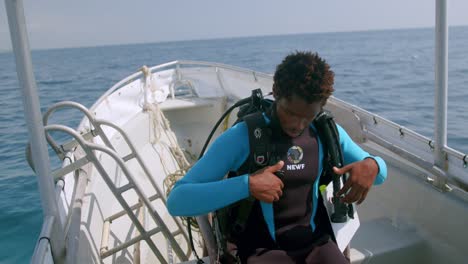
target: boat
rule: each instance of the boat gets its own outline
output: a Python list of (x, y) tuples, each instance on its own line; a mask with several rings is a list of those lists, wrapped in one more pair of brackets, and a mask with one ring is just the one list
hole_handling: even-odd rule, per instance
[[(106, 91), (89, 109), (76, 102), (65, 101), (53, 105), (41, 116), (32, 67), (21, 1), (6, 0), (19, 79), (24, 93), (24, 106), (31, 138), (28, 158), (37, 175), (44, 214), (44, 221), (31, 262), (36, 263), (197, 263), (186, 227), (186, 220), (170, 216), (166, 207), (166, 196), (174, 182), (184, 174), (196, 160), (214, 124), (225, 111), (237, 101), (249, 96), (252, 90), (260, 88), (264, 95), (272, 91), (272, 75), (233, 66), (210, 62), (190, 61), (175, 61), (151, 67), (144, 66)], [(468, 219), (468, 155), (446, 146), (447, 73), (447, 46), (446, 1), (437, 0), (437, 12), (436, 122), (435, 140), (430, 139), (382, 117), (334, 97), (330, 98), (326, 108), (334, 114), (336, 120), (363, 149), (386, 160), (389, 176), (384, 185), (373, 188), (364, 204), (359, 207), (360, 227), (350, 243), (351, 263), (466, 263), (468, 230), (464, 228)], [(208, 216), (198, 216), (197, 220), (199, 232), (193, 232), (194, 248), (206, 262), (216, 263), (220, 254)], [(83, 118), (77, 129), (49, 122), (51, 116), (59, 114), (64, 109), (82, 112)], [(46, 143), (63, 162), (59, 168), (49, 168)], [(235, 111), (213, 135), (218, 136), (235, 121)]]

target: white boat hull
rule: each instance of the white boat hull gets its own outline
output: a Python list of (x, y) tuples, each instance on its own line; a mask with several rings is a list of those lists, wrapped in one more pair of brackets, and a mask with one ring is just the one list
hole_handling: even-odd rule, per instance
[[(443, 171), (447, 181), (441, 184), (439, 171), (432, 166), (433, 158), (430, 141), (423, 137), (378, 116), (332, 97), (326, 107), (334, 113), (338, 122), (346, 129), (353, 139), (369, 152), (384, 158), (388, 166), (388, 178), (385, 183), (372, 189), (363, 205), (358, 207), (361, 225), (351, 243), (351, 258), (353, 263), (466, 263), (468, 238), (468, 229), (464, 228), (468, 219), (468, 194), (465, 188), (468, 184), (468, 169), (463, 168), (462, 154), (448, 148), (448, 168)], [(249, 96), (252, 89), (261, 88), (265, 94), (271, 91), (272, 76), (224, 65), (192, 62), (175, 62), (151, 68), (152, 77), (137, 73), (120, 82), (100, 98), (90, 110), (96, 118), (112, 122), (124, 130), (146, 165), (159, 188), (164, 189), (163, 179), (182, 168), (171, 151), (171, 137), (175, 136), (188, 161), (193, 162), (200, 152), (205, 141), (214, 124), (225, 110), (237, 100)], [(81, 211), (79, 226), (70, 226), (79, 229), (78, 235), (69, 238), (78, 241), (76, 255), (68, 258), (77, 263), (156, 263), (160, 261), (144, 240), (107, 257), (102, 256), (103, 245), (109, 249), (120, 245), (139, 234), (127, 216), (112, 222), (107, 241), (103, 244), (105, 220), (123, 209), (95, 167), (89, 164), (81, 169), (87, 176), (82, 203), (73, 202), (77, 177), (72, 173), (65, 176), (65, 189), (60, 193), (62, 222), (66, 225), (69, 212), (74, 212), (72, 204)], [(117, 187), (124, 186), (128, 181), (115, 161), (107, 154), (97, 151), (97, 156)], [(147, 197), (153, 195), (153, 189), (140, 165), (134, 159), (125, 163)], [(166, 238), (157, 233), (152, 239), (167, 262), (180, 262)], [(111, 128), (102, 128), (121, 158), (130, 152), (121, 135)], [(157, 109), (146, 107), (154, 104), (154, 94), (163, 88), (170, 92), (168, 99), (157, 105), (169, 122), (170, 129), (160, 128), (161, 120), (157, 115)], [(178, 227), (160, 199), (151, 203), (172, 232)], [(138, 214), (146, 229), (156, 227), (148, 213)], [(123, 194), (130, 205), (139, 202), (136, 191), (128, 191)], [(184, 234), (179, 234), (175, 239), (184, 252), (190, 252), (189, 246), (184, 239)], [(91, 130), (86, 117), (77, 130), (84, 133)], [(104, 145), (101, 137), (93, 137), (93, 143)], [(202, 254), (201, 246), (197, 242), (197, 253)], [(235, 119), (235, 112), (229, 120), (230, 125)], [(70, 154), (79, 158), (78, 152)], [(196, 240), (201, 241), (200, 236), (196, 234)], [(147, 79), (153, 78), (151, 85)]]

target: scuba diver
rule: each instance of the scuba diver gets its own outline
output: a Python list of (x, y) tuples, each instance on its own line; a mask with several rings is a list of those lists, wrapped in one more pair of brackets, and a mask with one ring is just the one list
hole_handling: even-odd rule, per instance
[(224, 256), (221, 262), (262, 263), (346, 263), (350, 261), (337, 246), (328, 215), (324, 207), (319, 186), (329, 184), (336, 175), (347, 175), (334, 199), (352, 218), (351, 207), (341, 205), (361, 204), (365, 199), (372, 185), (378, 185), (385, 181), (387, 174), (386, 163), (379, 157), (373, 156), (361, 149), (339, 125), (335, 125), (336, 139), (342, 162), (328, 167), (330, 156), (323, 137), (315, 122), (323, 112), (323, 107), (334, 91), (334, 73), (326, 62), (317, 53), (305, 52), (296, 52), (286, 56), (276, 69), (272, 91), (274, 100), (269, 106), (262, 106), (253, 119), (250, 114), (219, 136), (182, 179), (177, 182), (168, 197), (167, 204), (170, 214), (176, 216), (196, 216), (215, 212), (215, 220), (221, 222), (222, 237), (234, 247), (224, 251), (235, 250), (230, 259)]

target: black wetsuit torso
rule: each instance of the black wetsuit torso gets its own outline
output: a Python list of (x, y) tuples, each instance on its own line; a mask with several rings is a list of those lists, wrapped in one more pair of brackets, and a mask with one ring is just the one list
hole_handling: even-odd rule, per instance
[(284, 173), (283, 181), (284, 185), (283, 194), (279, 200), (273, 204), (274, 210), (274, 216), (277, 242), (281, 248), (294, 250), (292, 249), (303, 248), (302, 242), (306, 242), (311, 238), (312, 230), (310, 223), (312, 214), (312, 187), (317, 177), (318, 171), (318, 146), (315, 134), (311, 129), (305, 129), (301, 135), (295, 138), (291, 138), (283, 133), (275, 139), (276, 153), (279, 159), (284, 161), (283, 169)]
[(299, 256), (307, 253), (319, 241), (328, 241), (328, 237), (322, 232), (313, 231), (310, 224), (312, 213), (312, 187), (318, 175), (318, 159), (319, 155), (317, 137), (312, 128), (306, 128), (301, 135), (295, 138), (290, 137), (282, 131), (274, 111), (269, 113), (272, 134), (272, 142), (274, 146), (273, 157), (274, 161), (283, 160), (285, 163), (283, 167), (284, 174), (283, 181), (284, 185), (283, 194), (278, 202), (273, 202), (276, 242), (272, 239), (265, 222), (259, 202), (255, 202), (253, 209), (246, 224), (246, 228), (238, 243), (239, 255), (243, 262), (259, 248), (284, 250), (293, 255)]

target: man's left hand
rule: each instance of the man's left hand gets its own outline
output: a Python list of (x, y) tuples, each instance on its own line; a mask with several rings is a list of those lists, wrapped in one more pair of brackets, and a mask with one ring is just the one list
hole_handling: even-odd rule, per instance
[(340, 201), (347, 203), (352, 203), (357, 202), (357, 204), (361, 204), (365, 199), (378, 173), (379, 168), (375, 160), (371, 158), (366, 158), (364, 160), (352, 163), (345, 166), (341, 168), (333, 167), (334, 174), (342, 175), (349, 171), (349, 176), (346, 182), (342, 188), (337, 194), (339, 196), (346, 194)]

